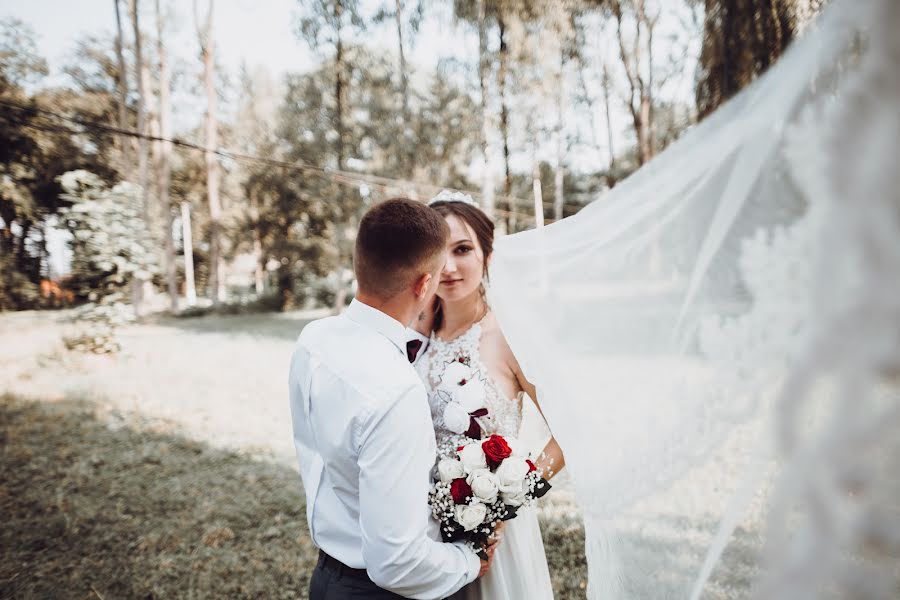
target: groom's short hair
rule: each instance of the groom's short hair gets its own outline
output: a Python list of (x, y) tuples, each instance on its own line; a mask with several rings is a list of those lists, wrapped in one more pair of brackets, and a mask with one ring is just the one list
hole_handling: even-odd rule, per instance
[(443, 217), (435, 211), (421, 203), (403, 198), (394, 198), (373, 206), (362, 218), (355, 243), (354, 260), (354, 269), (360, 290), (383, 299), (391, 298), (413, 284), (418, 276), (435, 268), (434, 260), (446, 247), (449, 236), (449, 229)]

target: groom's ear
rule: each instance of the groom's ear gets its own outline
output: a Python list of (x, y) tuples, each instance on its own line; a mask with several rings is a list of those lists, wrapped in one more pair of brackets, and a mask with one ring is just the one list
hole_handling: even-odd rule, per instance
[(413, 287), (414, 294), (417, 299), (420, 300), (424, 299), (427, 294), (429, 286), (433, 278), (433, 275), (429, 273), (425, 273), (418, 276), (415, 281)]

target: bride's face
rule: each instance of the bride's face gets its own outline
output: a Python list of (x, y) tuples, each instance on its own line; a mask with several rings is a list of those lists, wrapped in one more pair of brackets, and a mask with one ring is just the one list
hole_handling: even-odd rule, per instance
[(453, 301), (463, 299), (475, 293), (481, 284), (484, 271), (484, 256), (483, 251), (473, 230), (467, 223), (454, 215), (447, 215), (446, 219), (450, 230), (450, 236), (448, 246), (448, 257), (441, 274), (440, 283), (437, 294), (442, 300)]

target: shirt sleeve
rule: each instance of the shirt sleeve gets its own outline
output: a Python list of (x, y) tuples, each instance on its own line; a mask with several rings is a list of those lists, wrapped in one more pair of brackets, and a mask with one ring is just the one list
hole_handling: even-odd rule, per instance
[(480, 571), (480, 561), (472, 550), (460, 544), (441, 543), (429, 537), (428, 532), (431, 516), (427, 498), (430, 486), (430, 473), (435, 457), (434, 433), (425, 393), (421, 386), (411, 386), (386, 411), (373, 413), (363, 425), (360, 435), (359, 458), (359, 475), (360, 527), (362, 534), (362, 552), (369, 576), (378, 586), (408, 598), (434, 599), (447, 597), (475, 579)]

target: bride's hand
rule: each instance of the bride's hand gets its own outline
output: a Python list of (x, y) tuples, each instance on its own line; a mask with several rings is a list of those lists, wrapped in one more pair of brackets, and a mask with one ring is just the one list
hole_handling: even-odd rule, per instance
[(505, 521), (501, 521), (496, 527), (493, 533), (488, 539), (490, 543), (499, 543), (503, 536), (502, 535), (503, 530), (505, 529), (506, 523)]
[[(489, 559), (485, 560), (480, 558), (481, 568), (478, 577), (482, 577), (487, 574), (491, 567), (495, 551), (496, 551), (501, 539), (493, 537), (489, 541), (488, 546), (484, 549)], [(495, 530), (495, 536), (497, 532)]]

